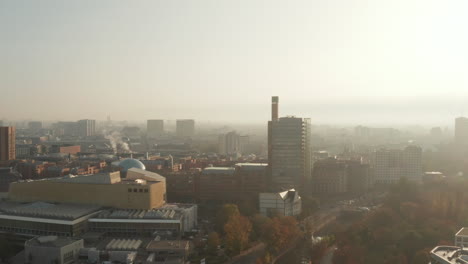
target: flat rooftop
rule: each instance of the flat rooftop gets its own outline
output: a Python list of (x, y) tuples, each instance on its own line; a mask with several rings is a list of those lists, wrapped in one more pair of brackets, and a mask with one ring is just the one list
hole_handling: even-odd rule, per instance
[(163, 251), (170, 250), (185, 250), (189, 245), (189, 241), (183, 240), (163, 240), (159, 241), (153, 240), (147, 245), (146, 249), (149, 251), (154, 251), (165, 250)]
[(269, 165), (266, 163), (238, 163), (234, 165), (243, 168), (241, 169), (252, 170), (263, 170)]
[(41, 218), (53, 219), (68, 220), (74, 220), (84, 216), (89, 215), (100, 210), (102, 207), (94, 205), (60, 204), (41, 202), (23, 203), (7, 201), (2, 201), (0, 204), (0, 215), (10, 215), (30, 217)]
[(115, 219), (138, 220), (180, 220), (183, 216), (184, 210), (192, 208), (196, 206), (192, 204), (167, 204), (159, 208), (149, 210), (137, 209), (113, 209), (105, 210), (101, 212), (97, 215), (92, 218), (94, 219)]
[(81, 239), (75, 239), (67, 237), (49, 236), (40, 236), (27, 241), (26, 244), (27, 246), (46, 247), (55, 247), (59, 248), (76, 242), (80, 240)]
[(462, 248), (451, 246), (438, 246), (433, 249), (430, 253), (431, 254), (431, 258), (436, 260), (438, 262), (436, 263), (453, 264), (468, 264), (468, 249), (466, 248)]
[(202, 174), (234, 174), (235, 172), (235, 168), (231, 167), (206, 167), (202, 172)]

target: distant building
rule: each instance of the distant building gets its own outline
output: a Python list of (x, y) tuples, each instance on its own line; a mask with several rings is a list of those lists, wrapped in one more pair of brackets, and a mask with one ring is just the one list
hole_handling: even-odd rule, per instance
[(311, 183), (312, 191), (319, 194), (335, 194), (349, 192), (347, 193), (360, 194), (366, 192), (373, 186), (373, 179), (371, 173), (369, 164), (365, 164), (361, 160), (347, 159), (326, 158), (316, 161), (314, 164)]
[(42, 122), (38, 121), (30, 121), (28, 124), (28, 129), (32, 131), (38, 131), (42, 129)]
[(16, 144), (16, 157), (20, 159), (23, 158), (27, 158), (31, 156), (31, 149), (35, 146), (28, 144)]
[(441, 128), (439, 127), (435, 127), (431, 128), (430, 132), (430, 136), (434, 139), (439, 139), (441, 138), (443, 133)]
[(76, 154), (80, 152), (81, 152), (81, 146), (79, 145), (70, 145), (67, 144), (63, 145), (52, 145), (49, 150), (50, 153), (54, 153), (71, 154)]
[(0, 193), (8, 193), (10, 183), (16, 182), (23, 179), (20, 173), (16, 171), (13, 167), (0, 167)]
[(295, 216), (300, 215), (302, 208), (302, 202), (298, 192), (292, 189), (286, 191), (275, 193), (259, 193), (259, 206), (261, 215), (270, 216), (280, 215), (283, 216)]
[(344, 193), (348, 191), (348, 165), (344, 162), (338, 160), (334, 158), (327, 158), (329, 159), (320, 160), (314, 163), (311, 183), (312, 189), (314, 193), (327, 194), (333, 194)]
[(258, 198), (258, 194), (267, 190), (267, 180), (268, 168), (267, 164), (261, 163), (238, 163), (233, 167), (208, 167), (203, 170), (199, 176), (195, 178), (195, 182), (197, 197), (202, 202), (210, 201), (217, 202), (237, 202), (244, 201), (256, 203)]
[(245, 154), (249, 151), (250, 138), (248, 135), (243, 135), (239, 137), (240, 143), (240, 153)]
[(460, 145), (463, 146), (468, 145), (468, 118), (464, 117), (459, 117), (455, 119), (455, 143), (460, 146)]
[(425, 172), (422, 179), (424, 183), (439, 183), (445, 180), (445, 178), (446, 178), (444, 174), (440, 172)]
[(374, 186), (374, 179), (372, 171), (370, 164), (365, 163), (361, 160), (348, 160), (346, 162), (348, 166), (348, 181), (347, 179), (348, 184), (347, 189), (348, 187), (348, 192), (355, 194), (360, 194), (364, 193), (369, 190)]
[(122, 134), (128, 137), (133, 138), (138, 138), (140, 135), (140, 128), (135, 126), (127, 126), (122, 128)]
[(237, 182), (238, 180), (238, 193), (240, 196), (238, 200), (256, 202), (258, 198), (259, 193), (265, 192), (268, 188), (267, 184), (268, 168), (268, 164), (264, 163), (235, 163)]
[(219, 137), (218, 148), (218, 152), (221, 154), (228, 155), (241, 153), (241, 143), (240, 136), (237, 132), (233, 131), (229, 132), (230, 133), (220, 135)]
[(455, 235), (455, 246), (459, 247), (468, 248), (468, 228), (464, 227), (463, 226)]
[(182, 137), (186, 138), (189, 137), (193, 137), (195, 133), (195, 121), (192, 119), (181, 119), (176, 121), (176, 134), (178, 137)]
[(79, 252), (84, 246), (84, 241), (81, 239), (76, 239), (64, 237), (50, 236), (42, 236), (31, 239), (25, 242), (25, 263), (32, 264), (43, 264), (47, 263), (64, 264), (76, 263), (78, 260)]
[(79, 134), (78, 131), (78, 123), (76, 122), (59, 122), (54, 124), (53, 123), (52, 129), (53, 127), (53, 132), (55, 136), (76, 136)]
[(383, 149), (379, 150), (374, 153), (374, 160), (375, 182), (382, 184), (390, 184), (398, 182), (402, 178), (419, 182), (422, 177), (422, 151), (420, 147), (414, 146), (409, 146), (402, 150), (395, 150)]
[(363, 138), (368, 138), (371, 134), (371, 128), (362, 126), (356, 126), (354, 129), (354, 134), (356, 137)]
[(184, 171), (182, 172), (176, 172), (165, 174), (166, 179), (167, 191), (167, 197), (169, 202), (194, 202), (197, 198), (195, 186), (195, 181), (201, 171)]
[(152, 139), (161, 137), (164, 133), (164, 120), (147, 120), (147, 137)]
[(77, 121), (77, 128), (78, 136), (84, 137), (93, 136), (96, 134), (95, 121), (96, 120), (83, 119), (85, 120), (81, 120)]
[(16, 159), (16, 131), (15, 127), (0, 127), (0, 162), (3, 161), (8, 161)]
[(233, 202), (237, 200), (238, 196), (238, 186), (235, 172), (235, 168), (229, 167), (206, 167), (199, 176), (196, 186), (199, 200), (204, 201)]

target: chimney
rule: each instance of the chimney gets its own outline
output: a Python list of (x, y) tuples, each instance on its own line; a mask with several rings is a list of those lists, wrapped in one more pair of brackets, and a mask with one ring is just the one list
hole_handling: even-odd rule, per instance
[(278, 111), (279, 97), (277, 96), (272, 96), (272, 121), (278, 121)]

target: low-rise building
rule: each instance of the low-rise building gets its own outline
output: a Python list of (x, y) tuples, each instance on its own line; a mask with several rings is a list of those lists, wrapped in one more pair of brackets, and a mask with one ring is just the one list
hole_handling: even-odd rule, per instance
[(119, 172), (94, 174), (95, 175), (81, 175), (77, 176), (71, 175), (55, 178), (30, 181), (23, 181), (12, 183), (10, 186), (9, 197), (12, 201), (25, 202), (44, 201), (49, 202), (58, 202), (84, 204), (89, 204), (112, 207), (130, 209), (151, 209), (164, 205), (166, 200), (166, 193), (165, 178), (158, 174), (135, 168), (132, 168), (127, 171), (127, 177), (122, 179)]
[(135, 210), (113, 209), (106, 210), (89, 219), (89, 228), (91, 232), (102, 232), (114, 236), (127, 236), (131, 235), (150, 236), (163, 232), (169, 231), (173, 237), (176, 237), (190, 231), (197, 226), (197, 206), (193, 204), (167, 204), (157, 209), (145, 210)]
[(47, 263), (66, 264), (76, 263), (78, 259), (80, 249), (82, 249), (84, 245), (83, 239), (76, 239), (63, 237), (51, 236), (42, 236), (40, 237), (34, 238), (25, 242), (25, 263), (30, 264), (43, 264)]
[(468, 228), (464, 227), (463, 226), (455, 235), (455, 246), (460, 247), (468, 248)]
[(180, 264), (184, 263), (188, 257), (190, 250), (189, 244), (190, 245), (189, 241), (181, 240), (169, 241), (171, 240), (164, 240), (160, 241), (154, 240), (147, 245), (146, 250), (149, 254), (146, 260), (145, 264), (159, 263), (174, 264)]
[(61, 145), (52, 145), (49, 150), (50, 153), (54, 153), (71, 154), (76, 154), (80, 152), (81, 152), (81, 147), (80, 145), (76, 145), (65, 144)]
[(300, 215), (302, 208), (302, 203), (301, 198), (298, 193), (295, 189), (291, 189), (286, 191), (274, 193), (259, 193), (259, 206), (261, 214), (267, 216), (273, 216), (278, 214), (284, 216), (295, 216)]
[(311, 183), (313, 192), (323, 194), (332, 194), (343, 193), (347, 192), (348, 178), (348, 166), (345, 162), (338, 160), (335, 158), (329, 158), (321, 160), (314, 163), (312, 175), (312, 181)]
[(430, 264), (468, 264), (468, 250), (459, 247), (453, 246), (438, 246), (431, 250), (430, 255), (431, 260)]
[(434, 248), (430, 253), (431, 260), (431, 264), (468, 264), (468, 228), (462, 227), (455, 235), (455, 246), (451, 246), (441, 245)]
[(197, 187), (198, 198), (202, 201), (232, 202), (237, 200), (238, 194), (238, 188), (236, 176), (235, 172), (235, 168), (229, 167), (207, 167), (201, 173), (197, 182), (196, 189)]
[(15, 182), (21, 180), (22, 178), (21, 174), (18, 172), (12, 167), (0, 167), (0, 193), (8, 194), (9, 186), (12, 182)]
[(20, 242), (35, 236), (46, 236), (53, 235), (67, 237), (72, 237), (84, 234), (87, 230), (87, 220), (100, 211), (100, 207), (93, 205), (59, 204), (55, 204), (43, 202), (22, 203), (7, 201), (2, 201), (0, 204), (0, 233), (13, 233), (15, 236), (15, 243)]
[(239, 186), (238, 188), (239, 200), (242, 200), (256, 203), (258, 198), (259, 193), (265, 192), (267, 189), (267, 183), (268, 163), (237, 163), (235, 166), (236, 170), (236, 174)]

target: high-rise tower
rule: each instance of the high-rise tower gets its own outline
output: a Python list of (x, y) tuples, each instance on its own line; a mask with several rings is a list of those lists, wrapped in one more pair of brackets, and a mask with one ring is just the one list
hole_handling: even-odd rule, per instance
[(272, 119), (268, 124), (268, 137), (269, 163), (271, 171), (270, 185), (275, 189), (285, 189), (293, 187), (302, 190), (308, 185), (311, 175), (311, 124), (310, 119), (295, 117), (278, 117), (278, 97), (272, 97)]
[(0, 161), (4, 161), (13, 160), (16, 158), (16, 151), (15, 147), (16, 133), (15, 127), (0, 127)]
[(156, 138), (161, 137), (164, 133), (164, 120), (147, 120), (147, 134), (148, 138)]

